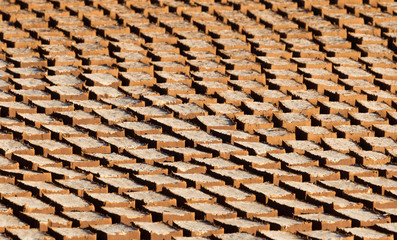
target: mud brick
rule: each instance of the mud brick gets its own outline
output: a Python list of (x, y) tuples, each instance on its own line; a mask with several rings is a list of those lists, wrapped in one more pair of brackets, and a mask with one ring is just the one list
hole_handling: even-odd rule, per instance
[(73, 226), (77, 227), (86, 228), (91, 225), (103, 225), (110, 224), (112, 223), (111, 218), (95, 212), (89, 211), (91, 212), (65, 212), (61, 214), (67, 219), (71, 220), (73, 225)]
[(174, 113), (176, 117), (184, 119), (193, 119), (197, 117), (198, 116), (205, 116), (208, 114), (207, 111), (195, 103), (186, 103), (182, 104), (178, 104), (166, 105), (166, 109)]
[(280, 162), (272, 160), (269, 158), (261, 156), (232, 156), (230, 161), (236, 162), (234, 163), (244, 165), (244, 168), (263, 168), (278, 169), (282, 168)]
[(389, 59), (392, 59), (392, 55), (393, 51), (384, 46), (380, 44), (370, 44), (364, 45), (361, 44), (357, 45), (357, 49), (360, 51), (362, 56), (367, 57), (385, 57)]
[(51, 174), (52, 178), (57, 179), (92, 179), (92, 175), (88, 175), (74, 170), (64, 168), (54, 167), (39, 167), (40, 170)]
[(332, 150), (337, 151), (343, 153), (348, 153), (353, 150), (361, 150), (360, 146), (354, 141), (352, 139), (332, 138), (322, 138), (322, 142), (321, 145), (325, 147), (324, 148), (328, 150)]
[[(277, 230), (277, 232), (283, 231), (289, 232), (306, 231), (310, 231), (312, 228), (312, 223), (299, 220), (287, 217), (281, 216), (283, 217), (258, 217), (254, 219), (270, 224), (270, 229), (273, 230)], [(260, 231), (261, 234), (264, 231)]]
[(214, 219), (224, 219), (233, 218), (237, 217), (237, 213), (222, 206), (214, 203), (190, 203), (186, 205), (189, 209), (195, 212), (198, 219), (202, 219), (210, 222), (214, 222)]
[(110, 153), (110, 146), (90, 137), (71, 137), (63, 139), (66, 141), (73, 146), (73, 151), (79, 153)]
[(55, 208), (33, 197), (4, 197), (3, 200), (6, 205), (12, 207), (15, 211), (22, 212), (45, 213), (55, 213)]
[(327, 24), (323, 25), (313, 25), (308, 27), (308, 30), (312, 32), (313, 34), (313, 36), (330, 36), (346, 38), (347, 34), (346, 29), (340, 28), (337, 26), (330, 24)]
[(242, 190), (243, 190), (254, 193), (256, 195), (257, 201), (260, 201), (266, 204), (268, 203), (269, 199), (295, 199), (295, 194), (288, 191), (282, 188), (270, 183), (251, 183), (249, 184), (245, 184), (241, 185)]
[[(135, 163), (136, 161), (137, 160), (132, 158), (116, 153), (93, 153), (91, 154), (87, 154), (87, 158), (88, 156), (93, 162), (97, 163), (97, 161), (100, 161), (102, 165), (109, 166), (107, 167), (111, 167), (115, 164), (122, 164)], [(92, 164), (88, 165), (87, 163), (87, 166), (98, 166), (98, 164)]]
[[(49, 84), (39, 79), (31, 78), (14, 78), (10, 80), (13, 85), (15, 85), (16, 89), (23, 90), (45, 90), (45, 88), (49, 86)], [(15, 89), (10, 89), (13, 90)]]
[(27, 104), (29, 101), (36, 100), (51, 100), (51, 95), (41, 90), (33, 89), (28, 89), (24, 90), (24, 89), (19, 90), (15, 89), (11, 89), (10, 92), (17, 96), (17, 101), (19, 101)]
[(159, 52), (167, 52), (180, 53), (180, 52), (179, 48), (167, 43), (163, 43), (159, 42), (161, 43), (147, 43), (142, 46), (149, 51), (154, 52), (154, 51)]
[(225, 143), (200, 143), (199, 145), (198, 143), (199, 150), (200, 150), (212, 153), (214, 156), (218, 156), (224, 158), (229, 159), (231, 154), (242, 155), (248, 155), (247, 151), (239, 147), (237, 147), (233, 145)]
[(201, 191), (193, 188), (167, 188), (164, 190), (166, 194), (171, 196), (178, 200), (178, 205), (180, 205), (193, 203), (214, 203), (216, 202), (216, 198)]
[(297, 153), (270, 153), (269, 155), (270, 159), (274, 160), (282, 166), (283, 168), (291, 166), (318, 166), (318, 161)]
[(65, 239), (81, 238), (85, 238), (88, 240), (93, 240), (97, 238), (97, 234), (95, 233), (93, 233), (88, 230), (76, 228), (68, 228), (56, 227), (52, 227), (50, 228), (49, 229), (49, 234), (50, 234), (58, 238), (59, 239)]
[[(107, 193), (107, 186), (102, 186), (98, 184), (94, 183), (89, 180), (85, 179), (70, 179), (66, 180), (56, 180), (56, 183), (70, 190), (70, 192), (79, 196), (79, 197), (83, 197), (85, 193)], [(48, 197), (47, 195), (44, 196)]]
[(306, 140), (285, 140), (287, 141), (283, 141), (283, 148), (285, 148), (287, 152), (295, 152), (303, 154), (307, 151), (319, 150), (323, 150), (321, 146), (312, 141)]
[[(367, 99), (367, 95), (358, 93), (357, 91), (353, 90), (347, 90), (329, 89), (324, 89), (324, 91), (325, 95), (329, 96), (330, 100), (333, 101), (341, 102), (345, 102), (353, 106), (355, 105), (357, 99), (358, 100), (365, 100)], [(353, 83), (357, 82), (359, 86), (359, 83), (363, 81), (359, 80), (349, 80), (345, 79), (347, 80), (339, 80), (344, 82), (345, 83), (349, 82)], [(361, 91), (358, 85), (358, 91)], [(368, 83), (366, 81), (364, 85)], [(345, 88), (348, 88), (347, 84)]]
[(370, 170), (359, 166), (357, 165), (333, 165), (327, 167), (333, 170), (339, 171), (340, 173), (341, 178), (350, 180), (354, 181), (355, 177), (376, 177), (378, 176), (378, 172), (374, 170)]
[(28, 126), (15, 126), (11, 125), (13, 126), (3, 126), (3, 130), (12, 134), (15, 139), (32, 140), (37, 139), (35, 140), (44, 139), (49, 139), (51, 138), (49, 133), (45, 131), (40, 130), (36, 128)]
[(328, 180), (324, 181), (319, 181), (320, 185), (335, 191), (338, 195), (348, 194), (353, 193), (368, 193), (372, 192), (371, 188), (368, 187), (348, 180)]
[(368, 96), (368, 100), (372, 100), (380, 102), (383, 102), (389, 105), (393, 105), (393, 101), (397, 100), (397, 96), (392, 93), (385, 91), (379, 90), (381, 91), (371, 90), (364, 90), (363, 92), (367, 94)]
[(321, 109), (321, 112), (325, 114), (337, 114), (347, 118), (350, 113), (358, 113), (359, 109), (345, 102), (329, 101), (322, 101), (324, 102), (319, 102), (318, 106), (319, 105)]
[(94, 112), (101, 117), (102, 122), (106, 123), (107, 124), (112, 125), (123, 122), (128, 121), (135, 121), (136, 119), (136, 117), (131, 115), (125, 111), (121, 109), (95, 109)]
[(176, 221), (186, 221), (186, 220), (190, 221), (194, 220), (194, 213), (189, 211), (183, 210), (179, 208), (175, 207), (149, 206), (144, 208), (149, 211), (152, 215), (154, 221), (162, 221), (169, 224), (173, 224), (175, 220)]
[(375, 135), (378, 137), (390, 137), (394, 139), (395, 139), (394, 134), (395, 130), (395, 126), (393, 125), (377, 124), (373, 126), (373, 130), (375, 131)]
[(45, 74), (46, 73), (42, 70), (38, 68), (34, 67), (29, 67), (25, 68), (9, 68), (8, 70), (14, 77), (19, 78), (43, 78), (43, 77)]
[(356, 181), (362, 184), (369, 185), (367, 186), (371, 187), (374, 192), (384, 195), (386, 192), (387, 191), (392, 191), (396, 189), (395, 184), (395, 180), (389, 179), (382, 177), (358, 177), (357, 176)]
[(282, 180), (289, 181), (302, 181), (302, 176), (283, 170), (279, 169), (256, 168), (253, 168), (249, 170), (256, 174), (263, 176), (264, 180), (273, 183), (273, 184), (278, 185), (280, 180), (281, 182)]
[(235, 80), (244, 81), (242, 82), (252, 81), (252, 83), (258, 82), (260, 83), (264, 83), (265, 81), (265, 75), (260, 72), (261, 71), (256, 71), (251, 69), (247, 69), (245, 70), (229, 70), (225, 71), (231, 76), (229, 77), (233, 80), (229, 80), (229, 84), (236, 85), (232, 83), (237, 83), (239, 82)]
[(147, 134), (141, 136), (142, 141), (148, 143), (150, 147), (154, 147), (159, 150), (160, 148), (169, 147), (182, 147), (186, 146), (184, 141), (170, 135), (162, 134)]
[(331, 171), (321, 167), (317, 166), (310, 166), (306, 167), (300, 166), (288, 166), (289, 169), (294, 172), (303, 176), (303, 181), (316, 182), (322, 180), (339, 180), (340, 176), (339, 172)]
[(100, 139), (111, 146), (112, 151), (122, 153), (127, 150), (130, 149), (143, 149), (147, 148), (147, 145), (141, 143), (134, 140), (130, 138), (124, 137), (101, 137)]
[(377, 44), (387, 46), (387, 40), (384, 39), (378, 36), (375, 36), (371, 34), (365, 34), (353, 33), (349, 33), (348, 35), (348, 39), (356, 44), (368, 45), (371, 44)]
[[(55, 65), (55, 62), (64, 62), (66, 61), (70, 63), (70, 58), (65, 58), (65, 56), (75, 57), (75, 53), (66, 46), (60, 45), (40, 45), (38, 49), (39, 52), (47, 58), (52, 58), (55, 60), (51, 60), (49, 65)], [(73, 59), (73, 62), (76, 63), (76, 59)], [(59, 56), (58, 60), (54, 57)]]
[(214, 54), (215, 54), (216, 50), (216, 47), (204, 40), (198, 39), (180, 39), (182, 40), (178, 40), (178, 46), (184, 51), (191, 51), (208, 52)]
[(125, 130), (126, 134), (127, 135), (131, 136), (147, 134), (157, 134), (162, 132), (162, 128), (160, 127), (143, 122), (125, 122), (117, 124), (117, 126), (122, 128)]
[(1, 59), (4, 60), (5, 60), (5, 56), (9, 57), (31, 57), (33, 56), (40, 57), (39, 53), (33, 49), (31, 48), (7, 48), (3, 49), (3, 51), (5, 54), (6, 55)]
[(222, 158), (214, 158), (207, 157), (203, 158), (194, 158), (193, 157), (192, 162), (199, 165), (205, 166), (206, 169), (213, 170), (231, 170), (242, 169), (242, 166), (234, 163)]
[(85, 56), (81, 56), (82, 62), (82, 64), (87, 65), (104, 65), (111, 66), (111, 65), (116, 63), (116, 59), (113, 58), (105, 55), (87, 55)]
[(260, 56), (256, 58), (256, 61), (261, 64), (264, 68), (269, 69), (279, 69), (286, 70), (297, 71), (297, 64), (291, 62), (285, 59), (278, 57), (264, 57)]
[(285, 141), (291, 140), (295, 140), (295, 134), (283, 128), (268, 128), (264, 129), (258, 129), (254, 130), (255, 133), (260, 136), (261, 141), (263, 141), (269, 144), (280, 146)]
[[(350, 234), (337, 233), (335, 228), (333, 231), (329, 230), (321, 230), (304, 232), (300, 232), (300, 236), (301, 235), (305, 237), (309, 237), (311, 239), (322, 239), (325, 237), (327, 237), (339, 239), (344, 239), (348, 240), (353, 239), (353, 236), (350, 236)], [(348, 227), (350, 226), (345, 226)]]
[(129, 95), (134, 98), (138, 99), (143, 97), (144, 96), (155, 95), (159, 95), (159, 93), (153, 91), (149, 88), (145, 86), (122, 86), (118, 88), (123, 92)]
[(9, 231), (13, 229), (29, 229), (29, 225), (16, 217), (12, 215), (0, 215), (0, 223), (1, 221), (0, 228), (0, 232), (4, 233), (5, 231)]
[(284, 128), (288, 131), (292, 132), (296, 132), (295, 131), (296, 126), (310, 126), (310, 119), (305, 116), (305, 115), (301, 113), (297, 113), (291, 112), (293, 113), (278, 113), (274, 115), (273, 120), (275, 124), (275, 126)]
[(111, 238), (118, 239), (131, 239), (136, 238), (136, 239), (140, 238), (140, 233), (138, 229), (122, 224), (113, 224), (109, 225), (96, 225), (90, 226), (90, 229), (94, 232), (98, 234), (96, 235), (100, 238), (113, 239)]
[[(338, 228), (343, 227), (351, 227), (351, 221), (346, 219), (327, 214), (319, 213), (321, 214), (307, 214), (299, 215), (298, 218), (304, 221), (308, 221), (312, 222), (313, 226), (313, 229), (316, 229), (320, 231), (307, 232), (309, 236), (314, 237), (309, 233), (321, 234), (322, 237), (324, 237), (325, 233), (331, 233), (328, 231), (336, 231)], [(343, 235), (339, 237), (346, 236), (344, 235)]]
[(141, 86), (139, 85), (148, 86), (152, 86), (156, 83), (156, 79), (154, 77), (147, 73), (143, 72), (121, 72), (119, 76), (120, 80), (122, 80), (123, 85), (126, 86)]
[(349, 119), (350, 119), (352, 124), (357, 125), (361, 125), (363, 126), (371, 129), (372, 125), (377, 124), (388, 124), (388, 119), (381, 117), (379, 114), (375, 113), (353, 113), (349, 114)]
[(62, 163), (64, 167), (68, 167), (72, 169), (74, 169), (77, 167), (90, 167), (99, 166), (99, 161), (94, 159), (87, 159), (77, 155), (54, 154), (49, 154), (49, 158), (60, 162)]
[(254, 201), (255, 202), (249, 201), (228, 201), (226, 204), (230, 207), (237, 211), (239, 217), (244, 217), (252, 220), (255, 217), (276, 217), (277, 215), (277, 210), (274, 209), (267, 206)]
[[(253, 98), (259, 99), (265, 97), (260, 95), (266, 95), (266, 93), (270, 94), (271, 96), (271, 93), (276, 93), (276, 97), (277, 97), (277, 93), (279, 93), (279, 91), (275, 92), (271, 91), (267, 91), (268, 86), (266, 85), (265, 84), (264, 77), (266, 76), (262, 75), (258, 75), (258, 77), (253, 76), (252, 74), (253, 79), (241, 80), (240, 79), (236, 80), (228, 80), (228, 83), (235, 89), (233, 90), (245, 92), (247, 94), (254, 94)], [(280, 98), (284, 95), (280, 91), (280, 94), (278, 94)]]
[(292, 52), (286, 51), (287, 50), (269, 48), (257, 48), (259, 49), (255, 49), (255, 51), (256, 55), (260, 56), (269, 57), (281, 57), (286, 59), (289, 60), (291, 59), (293, 55)]
[(299, 113), (304, 114), (308, 116), (310, 116), (314, 114), (318, 114), (320, 113), (320, 109), (308, 101), (304, 100), (281, 100), (280, 103), (280, 108), (286, 112)]
[[(227, 184), (232, 185), (236, 187), (238, 187), (242, 184), (256, 183), (260, 183), (263, 182), (263, 178), (257, 175), (252, 174), (240, 169), (230, 169), (232, 170), (224, 169), (212, 169), (210, 173), (216, 177), (223, 179)], [(219, 200), (220, 196), (218, 196)]]
[(328, 101), (329, 99), (328, 97), (313, 90), (306, 90), (305, 88), (307, 86), (303, 85), (304, 87), (302, 90), (287, 90), (289, 94), (293, 96), (294, 99), (297, 99), (309, 101), (311, 104), (316, 105), (320, 102), (324, 101)]
[(339, 26), (339, 27), (343, 27), (346, 24), (364, 24), (364, 19), (360, 17), (351, 14), (345, 13), (326, 13), (324, 17), (325, 19), (330, 21), (330, 22)]
[(304, 239), (303, 237), (301, 238), (293, 233), (283, 231), (279, 231), (275, 230), (277, 231), (258, 231), (258, 236), (265, 237), (269, 239), (276, 240), (287, 239), (294, 239), (298, 240), (300, 239)]
[(269, 205), (273, 207), (277, 207), (279, 209), (280, 213), (290, 216), (304, 214), (308, 214), (323, 213), (323, 209), (322, 205), (321, 207), (304, 202), (299, 200), (281, 199), (270, 199), (269, 204)]
[(88, 100), (88, 93), (84, 92), (79, 89), (75, 87), (69, 86), (50, 86), (46, 88), (52, 93), (53, 98), (58, 99), (61, 101), (76, 100)]
[(171, 133), (174, 131), (181, 131), (186, 130), (184, 131), (191, 130), (198, 130), (200, 129), (196, 126), (185, 121), (179, 119), (163, 118), (153, 118), (152, 121), (163, 128), (165, 130)]
[(208, 110), (210, 114), (218, 116), (219, 115), (228, 117), (232, 119), (234, 119), (236, 116), (243, 115), (243, 112), (238, 108), (231, 104), (227, 103), (222, 103), (224, 104), (218, 103), (214, 103), (212, 104), (205, 104), (204, 107)]
[(386, 137), (363, 137), (360, 139), (360, 143), (363, 147), (363, 148), (374, 151), (379, 151), (385, 153), (387, 149), (395, 149), (397, 145), (397, 144), (392, 138)]
[(209, 130), (206, 132), (200, 130), (198, 131), (194, 131), (188, 130), (190, 131), (179, 131), (175, 132), (176, 135), (181, 138), (185, 140), (187, 145), (193, 147), (197, 147), (198, 144), (209, 143), (222, 143), (222, 139), (213, 136), (207, 133), (207, 132), (211, 131)]
[(124, 137), (124, 130), (120, 130), (103, 124), (80, 124), (77, 126), (86, 132), (87, 132), (92, 136), (97, 138), (104, 137)]
[(10, 158), (13, 153), (26, 154), (34, 155), (34, 149), (29, 147), (26, 145), (14, 140), (0, 140), (0, 151), (4, 157)]
[(32, 104), (37, 107), (38, 112), (40, 113), (51, 114), (55, 112), (69, 111), (73, 111), (74, 109), (73, 105), (68, 104), (57, 100), (31, 100), (31, 104)]
[(39, 231), (47, 232), (49, 228), (58, 227), (71, 228), (72, 224), (72, 222), (54, 214), (38, 213), (25, 212), (21, 213), (20, 218), (25, 221), (30, 223), (33, 227), (37, 227)]
[(187, 186), (185, 182), (163, 174), (159, 175), (136, 175), (134, 178), (139, 182), (146, 185), (151, 189), (152, 189), (157, 192), (161, 191), (165, 188), (177, 188), (181, 187), (184, 188)]
[[(94, 28), (95, 28), (101, 25), (113, 25), (117, 23), (118, 22), (114, 20), (107, 16), (104, 16), (100, 14), (98, 15), (93, 14), (95, 15), (91, 15), (81, 16), (82, 19), (85, 24)], [(101, 35), (103, 35), (102, 33)]]
[(117, 194), (121, 194), (126, 192), (135, 191), (147, 191), (148, 187), (140, 184), (128, 178), (103, 178), (99, 177), (95, 179), (97, 180), (102, 184), (108, 185), (107, 186), (109, 190), (109, 191), (117, 193)]
[(215, 219), (215, 223), (220, 225), (221, 226), (226, 229), (226, 232), (231, 232), (229, 233), (236, 232), (241, 232), (255, 234), (257, 231), (262, 230), (270, 230), (270, 225), (268, 224), (256, 222), (255, 221), (243, 218), (238, 218), (234, 219)]
[[(187, 59), (196, 60), (206, 60), (211, 61), (220, 62), (221, 57), (210, 52), (198, 51), (184, 51), (183, 54)], [(240, 51), (238, 50), (229, 50), (232, 51)]]
[(21, 154), (13, 154), (12, 158), (19, 163), (22, 167), (36, 171), (37, 171), (39, 167), (62, 167), (62, 163), (40, 156), (29, 155)]
[(200, 189), (201, 187), (220, 186), (224, 186), (225, 182), (218, 179), (212, 177), (208, 175), (196, 173), (174, 173), (175, 176), (185, 181), (186, 182), (188, 187), (193, 187), (197, 189)]
[(213, 135), (221, 138), (225, 141), (233, 144), (235, 141), (258, 142), (259, 140), (259, 136), (257, 136), (243, 132), (244, 131), (232, 130), (228, 130), (216, 129), (211, 131)]
[(294, 52), (293, 55), (302, 55), (299, 57), (311, 57), (309, 56), (303, 56), (308, 54), (302, 54), (305, 53), (303, 50), (310, 51), (310, 50), (315, 51), (319, 51), (319, 47), (318, 44), (317, 44), (311, 40), (307, 39), (293, 38), (288, 38), (286, 39), (282, 39), (282, 42), (285, 43), (288, 49)]
[(307, 39), (311, 40), (312, 39), (312, 35), (309, 31), (302, 29), (290, 29), (286, 28), (288, 29), (281, 29), (277, 31), (280, 35), (282, 38), (291, 39)]
[(339, 209), (341, 210), (336, 210), (336, 213), (341, 216), (352, 220), (352, 226), (355, 227), (363, 227), (372, 226), (376, 224), (382, 223), (386, 223), (390, 222), (390, 217), (381, 215), (372, 211), (364, 209)]
[(158, 150), (151, 148), (147, 149), (137, 149), (131, 150), (127, 149), (126, 151), (127, 153), (141, 162), (152, 164), (155, 162), (162, 162), (169, 161), (173, 162), (174, 161), (174, 157), (167, 154), (162, 153)]
[(164, 223), (158, 222), (154, 223), (144, 222), (135, 222), (134, 225), (135, 225), (139, 228), (141, 232), (141, 236), (144, 238), (156, 239), (165, 238), (182, 237), (183, 235), (183, 231), (170, 226)]
[(283, 100), (288, 100), (292, 99), (291, 96), (287, 95), (284, 93), (278, 90), (273, 90), (259, 89), (257, 90), (252, 90), (251, 94), (254, 99), (261, 102), (269, 102), (274, 104), (277, 106), (279, 105), (279, 101), (280, 102)]
[(116, 58), (117, 62), (142, 62), (146, 64), (147, 64), (151, 61), (146, 56), (141, 53), (135, 52), (114, 52), (110, 55), (115, 58)]
[(0, 157), (0, 168), (3, 169), (19, 169), (19, 163), (12, 160), (8, 159), (4, 157)]
[(193, 237), (199, 237), (203, 236), (203, 237), (207, 236), (211, 236), (214, 234), (222, 234), (224, 233), (224, 229), (213, 225), (206, 221), (175, 221), (173, 224), (177, 227), (182, 229), (185, 235)]
[[(166, 168), (170, 171), (172, 172), (179, 173), (205, 173), (207, 169), (206, 168), (205, 166), (202, 166), (194, 164), (187, 162), (162, 162), (158, 163), (154, 163), (161, 167)], [(212, 157), (210, 156), (205, 156), (201, 155), (203, 156), (196, 156), (199, 157)], [(173, 148), (176, 150), (181, 149), (179, 148)], [(181, 160), (185, 161), (184, 159)]]
[(170, 82), (172, 83), (157, 83), (154, 87), (156, 90), (163, 94), (174, 96), (176, 96), (179, 94), (187, 93), (188, 94), (193, 94), (195, 93), (195, 89), (190, 87), (187, 85), (183, 83), (174, 83)]
[(330, 62), (335, 66), (339, 67), (352, 68), (362, 68), (363, 66), (361, 63), (348, 57), (327, 57), (326, 60)]
[(329, 166), (332, 165), (351, 165), (355, 163), (355, 158), (345, 154), (332, 150), (329, 150), (325, 151), (310, 151), (306, 152), (306, 155), (312, 158), (319, 160), (321, 165)]
[(162, 194), (156, 192), (150, 191), (141, 191), (137, 192), (127, 192), (123, 194), (127, 196), (131, 199), (135, 201), (137, 206), (141, 207), (146, 206), (144, 207), (155, 206), (164, 206), (162, 207), (176, 206), (176, 200), (175, 198), (171, 198)]
[(2, 199), (5, 197), (25, 197), (27, 198), (32, 196), (32, 192), (28, 191), (16, 186), (16, 185), (9, 183), (1, 183), (0, 186), (1, 186), (0, 197)]
[(76, 168), (80, 171), (87, 174), (88, 175), (92, 175), (96, 177), (97, 179), (98, 177), (105, 178), (117, 178), (128, 177), (128, 174), (118, 171), (115, 170), (111, 168), (101, 167), (102, 166), (96, 167), (81, 166)]
[(297, 81), (298, 82), (303, 82), (303, 77), (302, 75), (290, 70), (276, 69), (266, 69), (264, 70), (267, 78), (272, 79), (278, 79), (276, 78), (285, 79), (293, 79)]
[(375, 77), (371, 74), (362, 69), (358, 68), (353, 68), (339, 67), (335, 67), (335, 71), (338, 73), (341, 78), (345, 78), (355, 80), (365, 80), (371, 83), (373, 83)]
[(95, 115), (78, 110), (79, 111), (62, 112), (58, 112), (54, 114), (54, 116), (61, 119), (64, 123), (69, 124), (73, 126), (75, 125), (86, 124), (100, 124), (100, 118), (96, 117)]
[(373, 67), (372, 67), (370, 70), (375, 76), (381, 79), (392, 80), (396, 80), (396, 71), (392, 68)]
[(108, 49), (97, 43), (77, 43), (72, 46), (72, 47), (76, 52), (76, 53), (84, 56), (91, 55), (108, 55)]
[(45, 79), (47, 81), (51, 84), (53, 85), (60, 86), (72, 86), (81, 89), (82, 87), (83, 82), (79, 79), (76, 77), (72, 75), (61, 75), (57, 76), (46, 76)]
[(347, 194), (346, 198), (351, 199), (355, 201), (359, 201), (363, 203), (366, 207), (370, 209), (389, 208), (394, 208), (394, 207), (397, 203), (395, 199), (396, 198), (393, 198), (374, 193), (349, 193), (351, 194)]
[[(385, 239), (385, 240), (394, 238), (393, 237), (392, 232), (388, 231), (385, 231), (388, 233), (383, 233), (375, 230), (361, 227), (357, 227), (353, 228), (343, 228), (341, 229), (342, 233), (352, 235), (352, 237), (359, 239), (365, 239), (369, 236), (374, 239)], [(390, 223), (378, 223), (380, 224), (376, 224), (376, 226), (381, 225), (385, 225)]]
[[(391, 164), (377, 165), (377, 164), (375, 165), (368, 165), (369, 170), (370, 169), (377, 170), (380, 177), (381, 176), (386, 177), (386, 178), (390, 178), (394, 177), (395, 173), (395, 166)], [(393, 160), (394, 158), (394, 152), (390, 151), (388, 151), (388, 155), (389, 153), (392, 157)]]
[(240, 116), (237, 116), (236, 119), (238, 128), (251, 134), (253, 134), (255, 130), (271, 128), (273, 127), (273, 123), (271, 123), (268, 119), (263, 116), (259, 115), (244, 115)]
[(88, 201), (93, 203), (98, 207), (110, 207), (125, 208), (134, 207), (135, 203), (132, 201), (126, 198), (114, 193), (88, 193), (84, 196)]
[(377, 113), (383, 117), (386, 117), (389, 112), (394, 112), (395, 110), (396, 109), (392, 108), (387, 104), (383, 102), (373, 101), (368, 101), (358, 100), (356, 104), (359, 108), (360, 112), (370, 112), (368, 113), (374, 112), (372, 113)]
[[(119, 70), (115, 67), (113, 67), (105, 65), (84, 65), (80, 67), (83, 70), (78, 72), (75, 74), (80, 74), (81, 72), (88, 73), (95, 73), (110, 74), (114, 76), (117, 76)], [(53, 68), (55, 68), (54, 66)], [(70, 68), (72, 68), (71, 66)]]

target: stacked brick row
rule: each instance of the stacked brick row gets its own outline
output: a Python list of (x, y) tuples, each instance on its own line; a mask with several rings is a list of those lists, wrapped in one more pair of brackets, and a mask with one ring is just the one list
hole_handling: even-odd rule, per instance
[(396, 234), (397, 169), (394, 163), (397, 157), (396, 66), (394, 51), (396, 47), (397, 5), (391, 1), (361, 0), (310, 1), (240, 0), (205, 1), (87, 0), (28, 0), (0, 1), (0, 91), (0, 204), (0, 231), (3, 238), (24, 239), (28, 236), (40, 239), (187, 239), (191, 237), (221, 239), (322, 239), (326, 238), (345, 239), (393, 239)]

